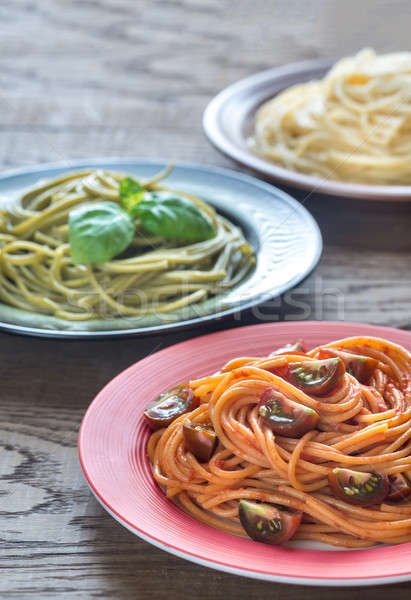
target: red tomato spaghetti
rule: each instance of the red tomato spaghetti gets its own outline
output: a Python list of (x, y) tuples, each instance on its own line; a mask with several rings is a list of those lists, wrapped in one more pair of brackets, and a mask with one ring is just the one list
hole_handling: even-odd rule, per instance
[(411, 541), (411, 425), (411, 354), (402, 347), (382, 339), (370, 337), (354, 337), (333, 342), (306, 352), (301, 343), (281, 349), (266, 357), (242, 357), (231, 360), (217, 373), (187, 383), (164, 394), (145, 411), (145, 417), (154, 431), (147, 446), (155, 480), (163, 487), (168, 497), (174, 499), (197, 519), (233, 534), (246, 535), (264, 543), (282, 543), (291, 538), (319, 541), (342, 547), (361, 548), (380, 543), (401, 543)]

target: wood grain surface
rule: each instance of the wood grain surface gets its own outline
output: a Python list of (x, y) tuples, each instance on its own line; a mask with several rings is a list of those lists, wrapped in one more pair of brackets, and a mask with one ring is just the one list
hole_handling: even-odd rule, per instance
[[(78, 427), (88, 405), (100, 388), (122, 369), (159, 348), (204, 332), (268, 320), (328, 319), (362, 321), (411, 329), (410, 297), (411, 205), (382, 204), (309, 196), (301, 192), (295, 193), (317, 219), (324, 235), (324, 253), (317, 270), (292, 293), (238, 318), (178, 334), (112, 341), (57, 341), (0, 334), (1, 399), (0, 404), (0, 598), (107, 598), (227, 600), (300, 600), (385, 599), (389, 593), (398, 600), (410, 599), (410, 584), (350, 590), (276, 585), (212, 571), (168, 555), (133, 536), (108, 516), (89, 493), (78, 464), (76, 446)], [(382, 1), (294, 0), (235, 0), (1, 0), (0, 5), (0, 165), (3, 169), (49, 161), (100, 156), (157, 157), (237, 168), (211, 148), (201, 132), (201, 114), (213, 94), (238, 79), (270, 66), (315, 57), (333, 58), (371, 44), (381, 50), (410, 49), (409, 28), (411, 5), (407, 0)]]

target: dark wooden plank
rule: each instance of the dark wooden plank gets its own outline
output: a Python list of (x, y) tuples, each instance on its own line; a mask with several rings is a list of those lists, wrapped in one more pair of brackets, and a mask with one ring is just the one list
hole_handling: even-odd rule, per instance
[[(343, 600), (347, 591), (271, 584), (207, 570), (167, 554), (138, 539), (110, 518), (89, 493), (77, 461), (76, 439), (80, 421), (91, 399), (115, 374), (143, 356), (169, 344), (212, 330), (269, 320), (336, 319), (373, 322), (411, 329), (409, 279), (410, 251), (410, 207), (318, 198), (295, 192), (318, 220), (324, 234), (325, 252), (315, 273), (283, 298), (228, 321), (176, 334), (118, 341), (76, 342), (34, 339), (0, 334), (1, 395), (0, 410), (1, 467), (0, 472), (0, 597), (5, 598), (109, 598), (225, 600), (247, 598)], [(336, 57), (377, 41), (382, 49), (408, 48), (410, 5), (406, 0), (387, 3), (364, 0), (361, 4), (332, 0), (278, 0), (274, 3), (212, 0), (42, 0), (4, 0), (0, 4), (0, 165), (4, 168), (41, 162), (97, 156), (131, 156), (158, 157), (239, 168), (213, 150), (202, 135), (201, 114), (208, 100), (225, 85), (261, 69), (306, 58)], [(383, 600), (388, 592), (403, 600), (410, 596), (408, 583), (391, 588), (350, 589), (352, 599)]]

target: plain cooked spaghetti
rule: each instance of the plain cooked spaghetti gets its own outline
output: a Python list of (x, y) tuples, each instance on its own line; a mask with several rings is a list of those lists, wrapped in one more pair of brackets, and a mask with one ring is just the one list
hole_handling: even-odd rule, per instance
[(318, 176), (322, 178), (371, 184), (411, 185), (411, 53), (398, 53), (377, 56), (372, 50), (364, 50), (355, 56), (342, 59), (330, 71), (323, 80), (305, 83), (288, 88), (263, 105), (256, 115), (254, 136), (250, 144), (258, 154), (289, 169)]
[[(212, 526), (234, 534), (245, 535), (238, 514), (240, 499), (250, 499), (303, 511), (303, 519), (293, 538), (319, 541), (342, 547), (361, 548), (380, 543), (399, 543), (411, 541), (411, 502), (407, 499), (397, 502), (384, 501), (380, 504), (366, 508), (352, 505), (336, 498), (328, 485), (328, 474), (333, 468), (340, 467), (366, 472), (372, 470), (391, 475), (401, 473), (411, 475), (411, 355), (401, 347), (380, 338), (356, 337), (337, 341), (321, 347), (340, 349), (376, 359), (379, 363), (368, 385), (363, 385), (352, 375), (345, 373), (342, 384), (330, 394), (321, 398), (307, 394), (271, 371), (279, 372), (288, 365), (303, 360), (299, 354), (284, 354), (263, 358), (237, 358), (225, 365), (220, 372), (188, 382), (200, 404), (193, 411), (179, 417), (167, 427), (154, 432), (149, 441), (148, 450), (155, 478), (169, 497), (175, 499), (196, 518)], [(282, 437), (275, 434), (258, 416), (257, 405), (262, 392), (270, 387), (296, 402), (315, 409), (321, 417), (316, 428), (299, 438)], [(218, 446), (208, 463), (200, 463), (185, 447), (182, 429), (186, 422), (197, 424), (211, 423), (218, 438)], [(318, 349), (314, 349), (303, 359), (309, 361), (318, 356)]]
[[(21, 309), (52, 315), (66, 320), (84, 320), (114, 316), (142, 316), (148, 314), (166, 313), (220, 294), (234, 286), (242, 280), (255, 262), (254, 256), (240, 229), (216, 212), (209, 204), (187, 193), (177, 192), (193, 202), (213, 224), (216, 234), (211, 240), (193, 243), (179, 243), (150, 235), (137, 225), (135, 237), (126, 256), (117, 257), (108, 262), (89, 264), (72, 264), (68, 239), (68, 215), (71, 208), (86, 202), (106, 200), (119, 203), (119, 185), (125, 174), (98, 170), (72, 173), (42, 183), (27, 192), (7, 210), (0, 211), (0, 299), (5, 303)], [(158, 183), (172, 170), (168, 169), (158, 176), (142, 184), (147, 191), (167, 190)]]

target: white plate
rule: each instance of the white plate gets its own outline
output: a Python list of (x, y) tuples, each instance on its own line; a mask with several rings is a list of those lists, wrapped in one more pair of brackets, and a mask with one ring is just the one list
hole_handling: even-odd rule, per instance
[(320, 61), (316, 60), (273, 68), (244, 79), (228, 87), (218, 94), (207, 106), (203, 118), (203, 127), (210, 141), (223, 153), (243, 165), (277, 182), (304, 189), (310, 192), (372, 200), (393, 201), (411, 201), (411, 186), (382, 186), (340, 182), (303, 174), (289, 170), (258, 156), (249, 149), (247, 142), (252, 132), (255, 114), (261, 105), (284, 89), (296, 84), (322, 78), (332, 65), (329, 61)]

